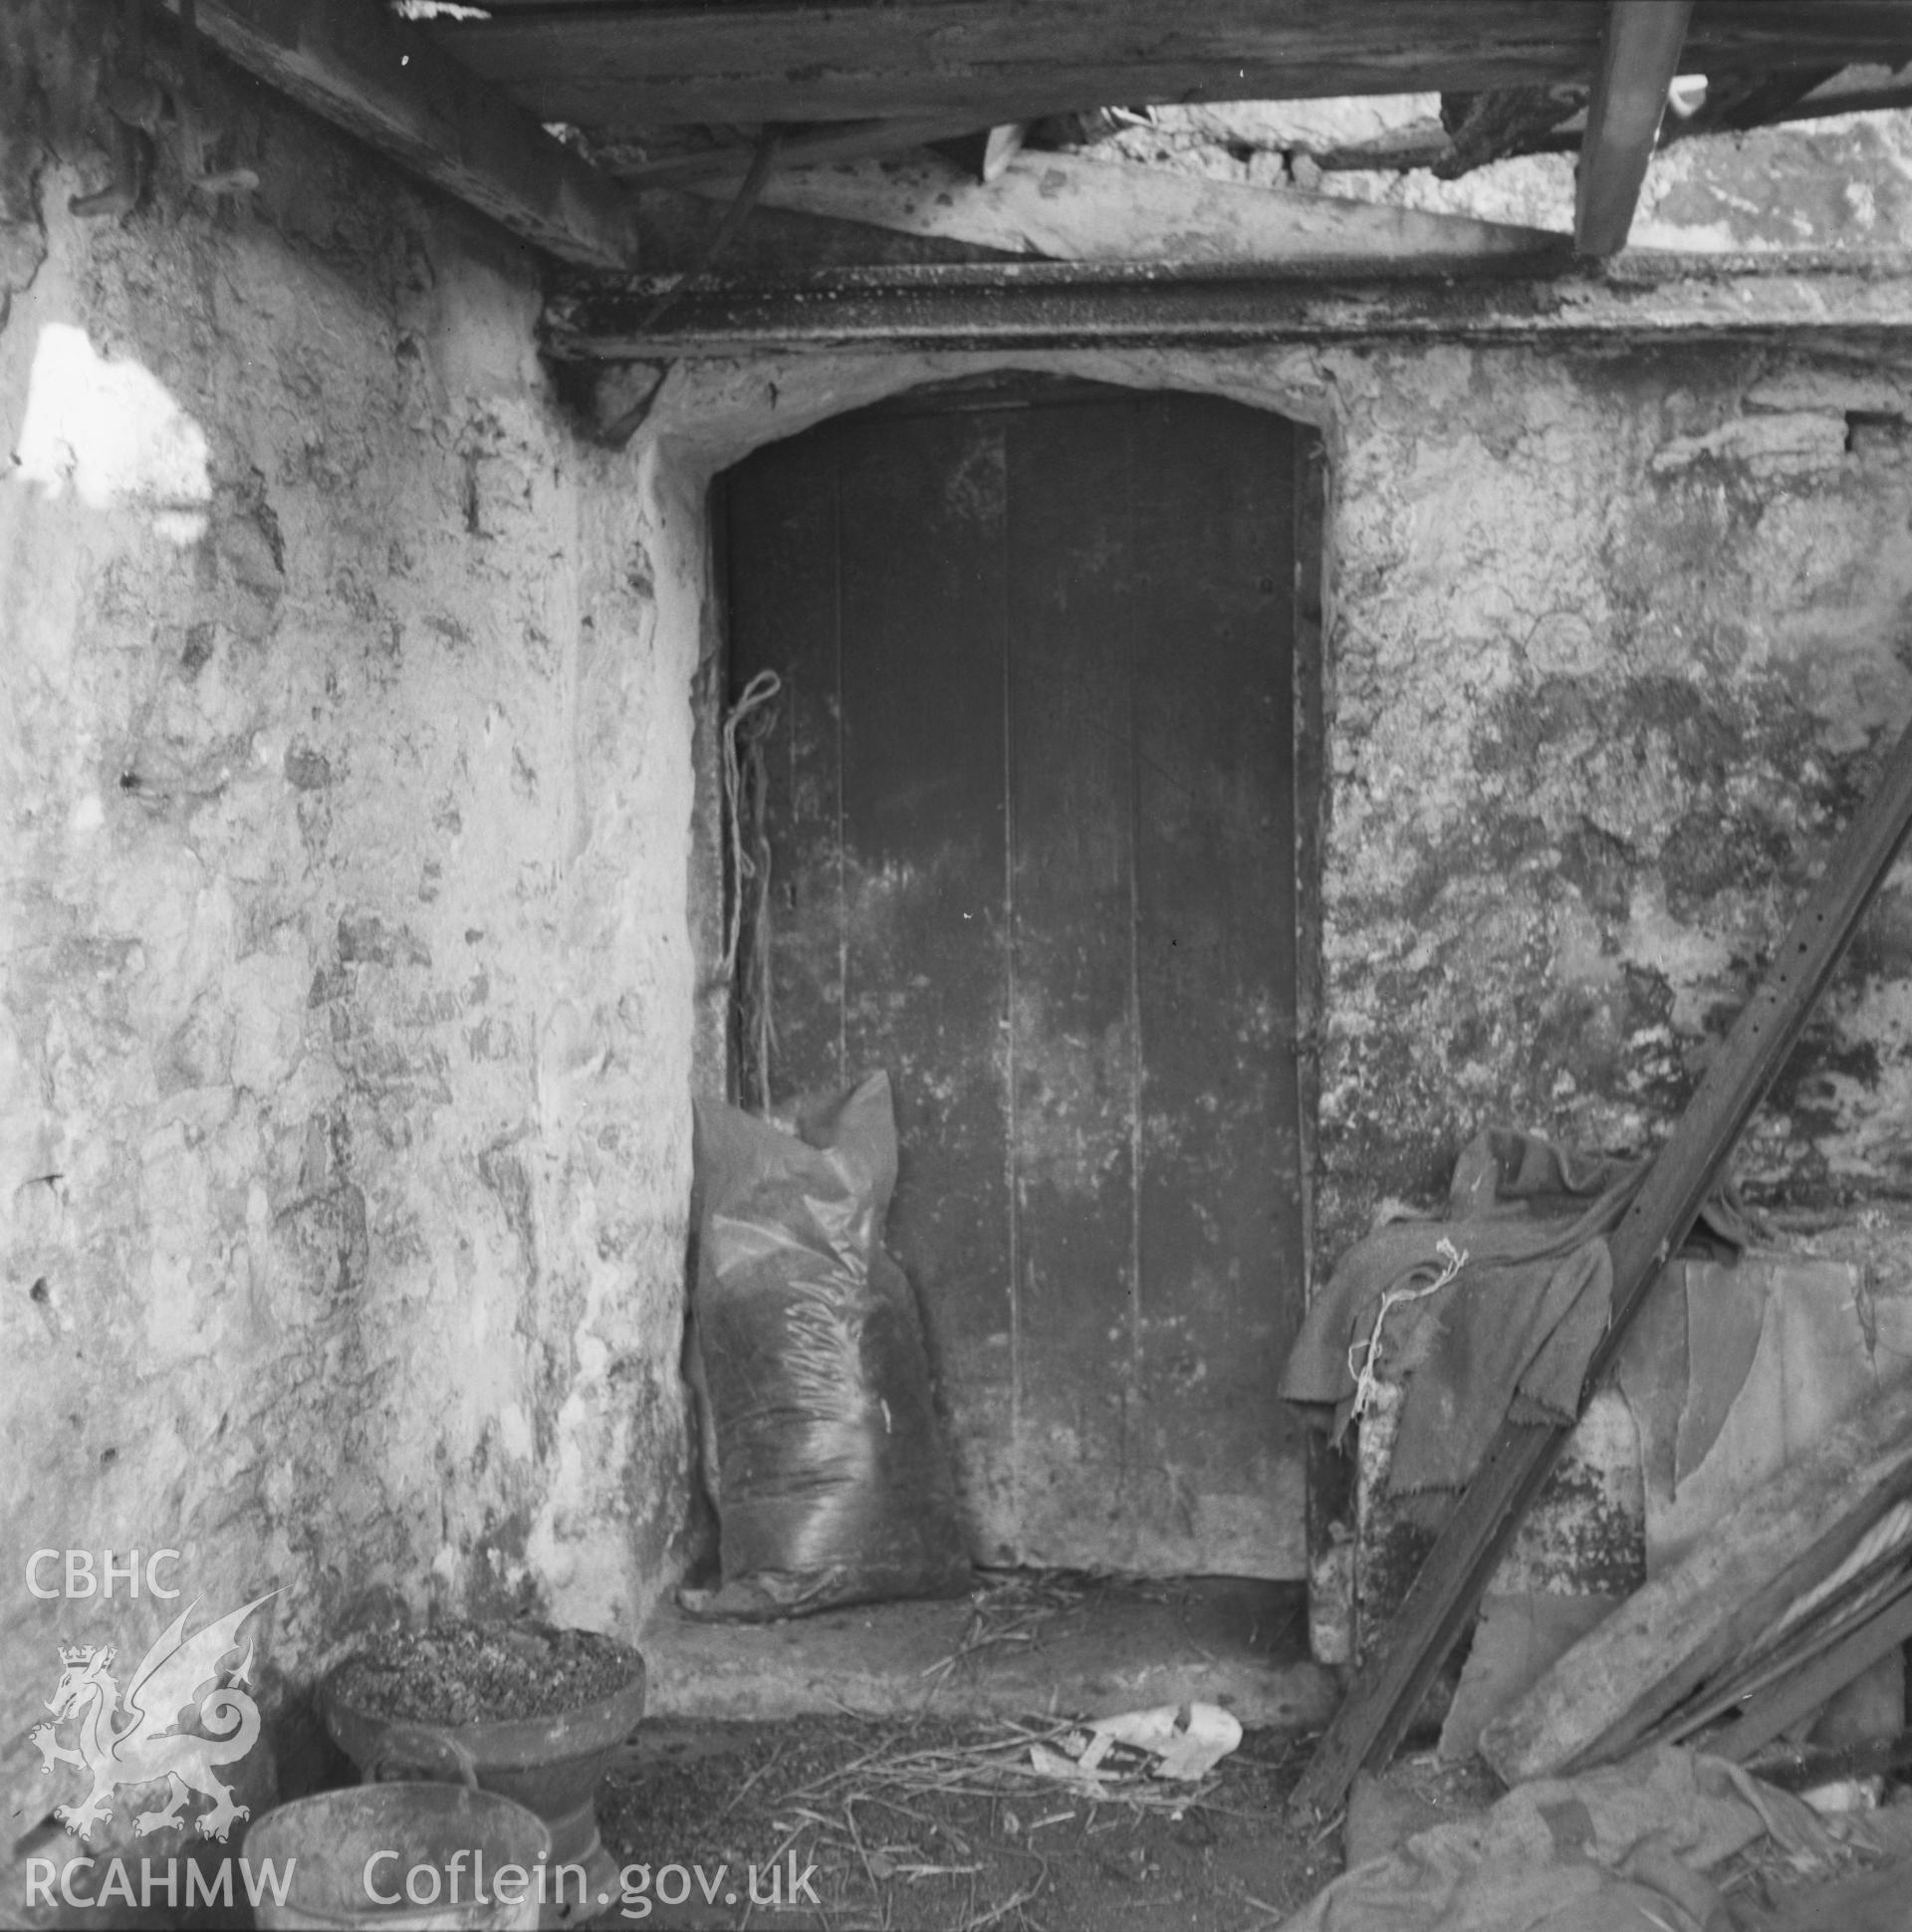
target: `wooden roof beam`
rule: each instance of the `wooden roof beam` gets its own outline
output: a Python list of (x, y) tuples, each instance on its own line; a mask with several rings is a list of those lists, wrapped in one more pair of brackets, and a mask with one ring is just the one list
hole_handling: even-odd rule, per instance
[(878, 164), (800, 168), (780, 173), (763, 191), (768, 206), (1018, 254), (1065, 260), (1344, 264), (1348, 265), (1521, 263), (1536, 272), (1563, 264), (1568, 251), (1565, 234), (1356, 200), (1221, 181), (1137, 162), (1088, 160), (1076, 154), (1045, 152), (1006, 159), (990, 181), (979, 180), (943, 152)]
[[(975, 133), (979, 125), (966, 116), (934, 119), (873, 120), (800, 126), (786, 130), (779, 148), (779, 169), (831, 164), (920, 149), (935, 142)], [(621, 162), (611, 153), (599, 159), (605, 173), (633, 189), (672, 188), (733, 189), (747, 174), (755, 149), (751, 143), (734, 143), (666, 154), (653, 159)]]
[(663, 329), (645, 322), (670, 280), (644, 276), (620, 285), (581, 282), (549, 299), (541, 328), (546, 349), (559, 360), (585, 362), (839, 351), (996, 353), (1120, 346), (1227, 348), (1337, 342), (1592, 343), (1759, 342), (1806, 338), (1912, 341), (1912, 260), (1905, 256), (1667, 255), (1637, 250), (1592, 275), (1535, 277), (1519, 257), (1481, 258), (1460, 272), (1452, 260), (1267, 265), (1010, 260), (873, 265), (704, 278), (677, 300)]
[(1610, 0), (1576, 175), (1575, 251), (1582, 256), (1606, 257), (1624, 246), (1685, 40), (1693, 0)]
[[(957, 116), (971, 128), (1113, 105), (1438, 91), (1477, 92), (1585, 82), (1595, 66), (1608, 10), (1597, 0), (1373, 0), (1331, 7), (1316, 0), (1214, 0), (1176, 8), (1151, 0), (892, 0), (882, 4), (821, 4), (819, 0), (613, 0), (610, 5), (490, 0), (488, 19), (435, 19), (425, 32), (544, 121), (563, 120), (600, 135), (675, 124), (779, 124)], [(1792, 5), (1698, 0), (1688, 37), (1690, 70), (1714, 76), (1832, 69), (1858, 61), (1900, 63), (1912, 57), (1912, 7), (1907, 0), (1792, 0)]]
[(970, 129), (1112, 104), (1412, 91), (1421, 87), (1510, 86), (1585, 76), (1597, 47), (1602, 15), (1598, 0), (1373, 0), (1361, 7), (1321, 7), (1316, 0), (1207, 0), (1199, 7), (1165, 8), (1156, 0), (902, 0), (882, 5), (790, 4), (788, 0), (726, 0), (722, 3), (490, 8), (488, 19), (435, 19), (427, 32), (542, 117), (599, 130), (677, 123), (731, 124), (960, 117)]
[[(1828, 75), (1818, 70), (1790, 69), (1756, 76), (1710, 76), (1705, 103), (1691, 116), (1663, 121), (1659, 146), (1707, 134), (1794, 124), (1822, 117), (1912, 107), (1912, 63), (1895, 69), (1879, 63), (1845, 66)], [(1368, 139), (1311, 151), (1313, 160), (1324, 171), (1435, 168), (1455, 156), (1455, 142), (1438, 120), (1431, 118)], [(1583, 109), (1518, 151), (1578, 153), (1586, 122)]]
[(429, 35), (394, 18), (378, 0), (196, 0), (197, 31), (238, 66), (555, 257), (581, 267), (628, 271), (635, 266), (635, 242), (627, 192), (549, 134), (531, 116), (451, 56)]

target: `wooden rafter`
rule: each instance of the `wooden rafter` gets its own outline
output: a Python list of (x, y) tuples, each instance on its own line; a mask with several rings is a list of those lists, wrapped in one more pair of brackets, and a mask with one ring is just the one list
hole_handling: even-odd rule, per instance
[[(786, 134), (779, 153), (784, 168), (823, 165), (907, 151), (975, 131), (963, 117), (928, 120), (883, 120), (804, 126)], [(609, 153), (601, 163), (606, 173), (634, 188), (697, 187), (722, 188), (737, 185), (748, 171), (756, 146), (750, 142), (740, 142), (622, 162)]]
[[(1827, 74), (1807, 68), (1741, 77), (1710, 77), (1705, 102), (1688, 117), (1670, 116), (1661, 124), (1659, 147), (1705, 134), (1804, 122), (1817, 118), (1912, 107), (1912, 66), (1854, 65)], [(1438, 172), (1457, 173), (1458, 145), (1438, 118), (1430, 118), (1367, 139), (1306, 150), (1323, 171), (1431, 168)], [(1581, 107), (1549, 130), (1503, 147), (1490, 158), (1518, 152), (1578, 152), (1587, 116)]]
[(1576, 172), (1575, 249), (1582, 255), (1604, 257), (1623, 247), (1682, 54), (1692, 8), (1691, 0), (1611, 0)]
[(768, 206), (1056, 260), (1304, 263), (1343, 263), (1349, 266), (1523, 264), (1537, 271), (1567, 256), (1566, 236), (1549, 231), (1292, 190), (1263, 188), (1124, 161), (1099, 161), (1060, 152), (1009, 157), (986, 182), (941, 153), (926, 153), (906, 160), (784, 170), (764, 189)]
[(627, 192), (550, 135), (532, 117), (445, 52), (429, 35), (392, 17), (379, 0), (197, 0), (197, 30), (242, 68), (559, 259), (584, 267), (626, 271), (636, 264)]
[[(1033, 8), (992, 0), (907, 0), (887, 6), (793, 6), (781, 0), (733, 0), (721, 6), (673, 5), (583, 12), (499, 11), (488, 21), (438, 23), (431, 29), (466, 60), (550, 117), (586, 125), (959, 117), (972, 128), (1110, 104), (1412, 89), (1425, 67), (1444, 68), (1458, 87), (1483, 63), (1507, 84), (1587, 71), (1599, 41), (1598, 0), (1563, 0), (1544, 8), (1503, 0), (1463, 8), (1448, 0), (1388, 0), (1381, 6), (1323, 8), (1277, 0), (1206, 0), (1201, 7), (1164, 7), (1155, 0), (1054, 0)], [(1484, 31), (1474, 17), (1482, 11), (1495, 17)]]
[[(893, 0), (883, 5), (829, 5), (782, 0), (547, 6), (492, 0), (487, 20), (433, 22), (431, 34), (545, 120), (563, 120), (597, 131), (690, 123), (737, 124), (956, 117), (972, 128), (1114, 104), (1585, 85), (1597, 62), (1607, 9), (1594, 0), (1362, 0), (1361, 5), (1323, 6), (1316, 0), (1206, 0), (1198, 7), (1153, 0)], [(1694, 70), (1717, 76), (1902, 60), (1912, 53), (1912, 5), (1905, 0), (1789, 0), (1749, 7), (1741, 0), (1698, 0), (1690, 40)]]

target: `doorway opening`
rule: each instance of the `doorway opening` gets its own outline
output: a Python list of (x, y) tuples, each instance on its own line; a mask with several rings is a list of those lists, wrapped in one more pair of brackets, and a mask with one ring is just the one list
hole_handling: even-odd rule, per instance
[(728, 631), (730, 702), (766, 669), (783, 683), (762, 751), (761, 832), (769, 872), (744, 901), (738, 983), (757, 987), (757, 1007), (732, 1024), (733, 1063), (744, 1098), (776, 1108), (886, 1068), (895, 1095), (902, 1161), (886, 1241), (915, 1285), (974, 1560), (988, 1567), (1282, 1580), (1305, 1574), (1303, 1441), (1273, 1389), (1305, 1301), (1308, 1070), (1300, 1050), (1313, 981), (1311, 852), (1318, 778), (1318, 586), (1323, 466), (1316, 434), (1276, 414), (1213, 397), (1017, 374), (914, 391), (762, 448), (719, 478), (712, 507)]

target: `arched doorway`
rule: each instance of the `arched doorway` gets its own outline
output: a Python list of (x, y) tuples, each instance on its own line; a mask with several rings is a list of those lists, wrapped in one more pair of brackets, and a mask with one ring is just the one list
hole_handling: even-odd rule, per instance
[(1273, 1385), (1303, 1306), (1303, 1186), (1297, 1057), (1296, 620), (1304, 430), (1278, 416), (1217, 399), (1025, 376), (916, 392), (766, 447), (727, 473), (715, 503), (735, 692), (765, 667), (785, 679), (765, 801), (773, 876), (762, 924), (774, 1028), (768, 1087), (776, 1104), (887, 1067), (896, 1094), (903, 1161), (888, 1240), (918, 1289), (978, 1560), (1145, 1572), (1303, 1573), (1301, 1446)]

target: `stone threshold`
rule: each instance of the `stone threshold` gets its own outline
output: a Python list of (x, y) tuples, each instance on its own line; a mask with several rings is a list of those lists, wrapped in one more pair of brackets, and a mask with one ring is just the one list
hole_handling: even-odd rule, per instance
[(1324, 1725), (1340, 1694), (1333, 1674), (1308, 1657), (1306, 1585), (1241, 1578), (1094, 1579), (1024, 1593), (987, 1578), (974, 1597), (860, 1605), (768, 1624), (706, 1622), (691, 1618), (673, 1601), (661, 1605), (639, 1639), (649, 1670), (648, 1715), (659, 1719), (770, 1720), (822, 1714), (891, 1717), (921, 1712), (951, 1717), (1101, 1716), (1138, 1708), (1205, 1700), (1227, 1708), (1247, 1727), (1304, 1730)]

